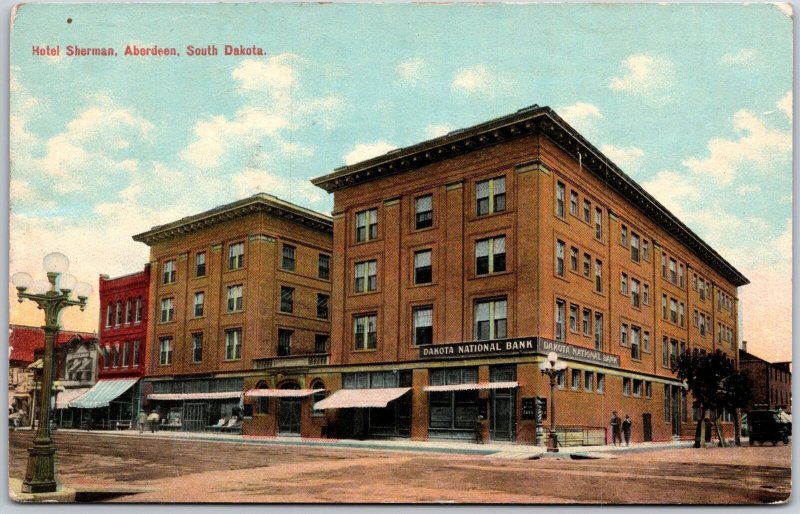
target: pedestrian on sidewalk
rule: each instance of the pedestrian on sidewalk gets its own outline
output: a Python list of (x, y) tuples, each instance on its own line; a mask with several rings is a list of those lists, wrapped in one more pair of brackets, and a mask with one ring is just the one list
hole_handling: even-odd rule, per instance
[(620, 445), (622, 441), (621, 434), (621, 420), (618, 415), (617, 411), (612, 411), (612, 416), (610, 420), (610, 425), (612, 432), (612, 440), (615, 447), (619, 441)]
[(624, 419), (621, 425), (622, 429), (622, 433), (623, 433), (626, 446), (629, 446), (630, 437), (631, 433), (631, 428), (632, 422), (628, 414), (626, 414)]
[(143, 433), (144, 430), (147, 422), (147, 415), (144, 410), (140, 410), (140, 411), (137, 418), (138, 429), (139, 433)]
[(151, 433), (154, 433), (158, 429), (158, 425), (160, 420), (160, 416), (156, 410), (153, 410), (149, 416), (148, 415), (147, 420), (150, 425)]

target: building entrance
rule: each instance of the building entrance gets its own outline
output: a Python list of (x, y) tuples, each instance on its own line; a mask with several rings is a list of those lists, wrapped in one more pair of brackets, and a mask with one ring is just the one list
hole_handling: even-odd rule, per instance
[[(301, 402), (300, 398), (279, 398), (278, 405), (278, 433), (281, 435), (300, 435)], [(293, 382), (289, 382), (281, 386), (280, 389), (300, 389), (299, 385)]]
[[(490, 395), (489, 409), (490, 435), (491, 439), (497, 441), (515, 441), (515, 428), (516, 418), (515, 414), (516, 397), (514, 389), (492, 389)], [(490, 382), (512, 382), (516, 380), (516, 366), (494, 366), (490, 368)]]
[(190, 431), (203, 431), (205, 426), (208, 425), (208, 418), (206, 410), (207, 404), (203, 403), (186, 403), (184, 410), (184, 421), (182, 427), (183, 430)]

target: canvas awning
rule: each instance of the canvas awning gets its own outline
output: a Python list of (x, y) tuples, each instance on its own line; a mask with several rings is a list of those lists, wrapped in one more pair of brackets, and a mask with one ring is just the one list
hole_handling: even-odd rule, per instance
[(403, 388), (358, 389), (344, 389), (337, 391), (328, 397), (314, 404), (314, 410), (346, 408), (364, 408), (368, 407), (379, 408), (387, 407), (388, 403), (396, 399), (410, 391), (410, 387)]
[(95, 408), (106, 407), (112, 401), (124, 393), (138, 381), (138, 378), (125, 378), (121, 379), (104, 379), (100, 380), (88, 391), (83, 395), (67, 404), (69, 407), (80, 408), (87, 408), (91, 409)]
[(267, 397), (290, 398), (295, 398), (306, 397), (319, 392), (323, 392), (325, 389), (251, 389), (246, 392), (244, 396), (251, 397)]
[(238, 391), (236, 392), (217, 392), (195, 393), (154, 393), (147, 396), (148, 400), (177, 401), (202, 400), (213, 400), (236, 399), (240, 399), (242, 396), (242, 392)]
[(43, 367), (43, 359), (38, 359), (26, 367), (29, 369), (42, 369)]
[(427, 392), (441, 392), (464, 391), (495, 389), (507, 389), (516, 388), (520, 385), (515, 380), (510, 382), (489, 382), (465, 384), (441, 385), (436, 385), (426, 386), (422, 389)]
[(58, 394), (56, 397), (56, 409), (63, 409), (69, 407), (69, 403), (77, 399), (89, 391), (92, 388), (70, 388), (60, 392)]

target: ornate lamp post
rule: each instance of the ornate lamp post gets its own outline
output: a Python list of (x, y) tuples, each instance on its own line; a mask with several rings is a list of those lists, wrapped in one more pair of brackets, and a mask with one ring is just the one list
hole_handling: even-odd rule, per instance
[[(23, 482), (22, 491), (26, 493), (54, 492), (59, 489), (55, 474), (55, 447), (50, 434), (50, 416), (53, 379), (53, 370), (54, 346), (60, 327), (60, 313), (67, 307), (77, 305), (83, 311), (92, 289), (91, 285), (84, 283), (77, 283), (77, 279), (72, 275), (65, 273), (69, 266), (69, 260), (62, 253), (54, 252), (45, 256), (43, 264), (48, 279), (33, 281), (31, 275), (23, 272), (15, 273), (12, 277), (12, 282), (18, 291), (18, 299), (21, 304), (26, 299), (36, 302), (38, 308), (45, 311), (45, 351), (43, 360), (41, 393), (39, 398), (38, 429), (33, 446), (29, 450), (29, 456), (25, 478)], [(78, 300), (70, 298), (71, 292)]]
[(566, 369), (566, 363), (558, 360), (558, 356), (554, 351), (547, 354), (547, 360), (540, 365), (542, 375), (547, 375), (550, 380), (550, 426), (548, 435), (547, 452), (558, 452), (556, 431), (555, 428), (555, 389), (558, 375)]

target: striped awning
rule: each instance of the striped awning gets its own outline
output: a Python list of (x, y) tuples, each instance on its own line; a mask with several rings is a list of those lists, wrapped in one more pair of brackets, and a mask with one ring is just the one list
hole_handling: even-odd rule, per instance
[(80, 408), (87, 408), (91, 409), (95, 408), (106, 407), (112, 401), (124, 393), (138, 381), (138, 378), (123, 378), (121, 379), (101, 379), (88, 391), (78, 398), (68, 403), (69, 407)]
[(337, 391), (328, 397), (314, 404), (314, 410), (346, 408), (382, 408), (387, 406), (389, 402), (393, 401), (410, 391), (410, 387), (403, 388), (356, 389), (344, 389)]
[(89, 391), (92, 388), (70, 388), (59, 392), (56, 398), (56, 409), (63, 409), (69, 407), (69, 403), (77, 399)]
[(516, 388), (520, 385), (515, 381), (510, 382), (489, 382), (465, 384), (439, 385), (426, 386), (422, 389), (427, 392), (441, 392), (464, 391), (495, 389), (507, 389)]
[(175, 401), (202, 400), (213, 400), (236, 399), (240, 399), (242, 396), (242, 392), (238, 391), (236, 392), (217, 392), (195, 393), (152, 393), (146, 397), (150, 400)]
[(244, 396), (251, 397), (267, 397), (290, 398), (306, 397), (319, 392), (323, 392), (325, 389), (251, 389), (246, 392)]

